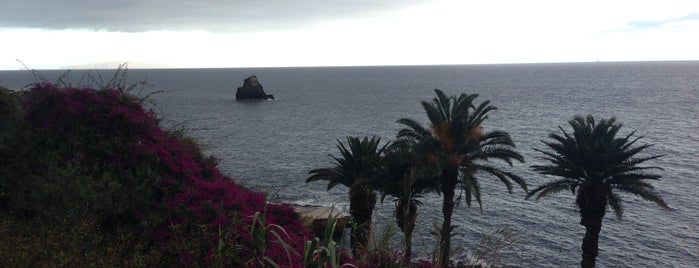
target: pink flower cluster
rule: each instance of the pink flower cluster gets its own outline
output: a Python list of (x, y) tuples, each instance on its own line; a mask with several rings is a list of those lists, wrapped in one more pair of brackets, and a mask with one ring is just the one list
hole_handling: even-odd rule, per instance
[[(162, 129), (152, 111), (145, 109), (137, 98), (112, 89), (98, 90), (87, 88), (59, 88), (51, 84), (37, 84), (22, 102), (24, 107), (31, 107), (25, 119), (41, 131), (60, 132), (59, 137), (69, 139), (77, 133), (96, 133), (102, 141), (84, 141), (85, 145), (74, 148), (74, 153), (68, 161), (83, 158), (94, 158), (117, 170), (131, 170), (146, 165), (153, 170), (151, 179), (157, 182), (151, 188), (156, 198), (142, 208), (153, 208), (146, 211), (134, 211), (134, 215), (149, 223), (145, 226), (154, 242), (169, 255), (175, 255), (186, 265), (194, 263), (208, 265), (221, 239), (229, 246), (239, 248), (239, 261), (256, 266), (256, 261), (268, 257), (283, 267), (302, 267), (303, 242), (310, 238), (310, 233), (302, 224), (293, 208), (285, 204), (267, 204), (263, 195), (239, 186), (230, 178), (222, 174), (217, 168), (215, 159), (203, 155), (198, 145), (190, 139), (178, 137)], [(283, 246), (271, 232), (267, 234), (264, 256), (249, 247), (253, 238), (250, 230), (255, 212), (264, 212), (266, 225), (280, 225), (286, 232), (281, 236), (290, 248)], [(174, 227), (184, 225), (205, 226), (206, 233), (199, 239), (207, 239), (206, 243), (195, 243), (199, 245), (212, 245), (209, 249), (199, 249), (208, 255), (200, 256), (179, 245), (182, 234), (176, 232)], [(291, 250), (292, 261), (287, 257)], [(95, 148), (95, 144), (100, 146), (105, 148)]]

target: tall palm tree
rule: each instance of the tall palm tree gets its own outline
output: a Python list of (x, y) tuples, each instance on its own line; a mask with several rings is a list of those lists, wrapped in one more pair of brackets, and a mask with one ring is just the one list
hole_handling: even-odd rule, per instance
[(356, 224), (356, 229), (352, 229), (351, 241), (350, 243), (355, 257), (360, 256), (361, 251), (368, 243), (371, 231), (371, 224), (372, 216), (376, 201), (376, 195), (368, 182), (377, 176), (379, 163), (384, 147), (379, 147), (380, 138), (375, 136), (370, 139), (367, 136), (362, 139), (355, 137), (347, 137), (347, 146), (339, 141), (337, 147), (340, 152), (340, 156), (329, 155), (334, 159), (334, 167), (315, 169), (310, 171), (311, 176), (306, 181), (306, 183), (321, 180), (328, 181), (328, 191), (338, 185), (343, 185), (349, 188), (350, 210), (349, 212)]
[(501, 160), (511, 166), (513, 160), (524, 162), (523, 157), (515, 151), (515, 145), (508, 133), (501, 131), (488, 132), (484, 134), (481, 127), (489, 112), (496, 109), (488, 100), (476, 106), (473, 101), (479, 96), (475, 94), (461, 94), (457, 96), (447, 97), (442, 91), (435, 89), (437, 96), (430, 102), (423, 101), (422, 105), (426, 112), (430, 123), (429, 129), (424, 127), (416, 121), (411, 119), (401, 119), (397, 121), (407, 127), (400, 130), (397, 137), (398, 140), (406, 139), (413, 140), (418, 144), (416, 151), (424, 156), (436, 166), (438, 171), (436, 185), (438, 185), (443, 198), (442, 210), (443, 220), (440, 237), (439, 256), (439, 264), (446, 268), (449, 262), (451, 233), (453, 229), (451, 219), (455, 205), (455, 192), (458, 185), (464, 190), (466, 201), (469, 207), (473, 198), (480, 204), (481, 196), (477, 172), (493, 175), (503, 182), (511, 194), (513, 181), (526, 190), (526, 183), (521, 177), (486, 163), (491, 160)]
[(426, 193), (438, 191), (438, 187), (434, 183), (435, 172), (433, 166), (425, 164), (421, 156), (414, 152), (415, 144), (407, 140), (404, 142), (395, 142), (388, 146), (384, 153), (381, 164), (381, 175), (375, 180), (371, 182), (374, 189), (381, 193), (382, 204), (387, 196), (393, 197), (396, 206), (394, 214), (397, 225), (404, 234), (403, 249), (403, 262), (409, 265), (412, 255), (412, 236), (415, 226), (417, 214), (417, 207), (423, 204), (420, 200)]
[(560, 128), (562, 135), (553, 133), (548, 136), (554, 141), (542, 141), (551, 151), (536, 150), (545, 155), (544, 159), (552, 163), (548, 165), (533, 165), (532, 169), (542, 174), (560, 177), (560, 179), (548, 182), (537, 187), (527, 194), (527, 198), (536, 195), (536, 199), (566, 190), (571, 190), (576, 196), (576, 202), (581, 218), (580, 224), (587, 228), (583, 239), (581, 267), (594, 267), (598, 249), (598, 240), (603, 218), (609, 205), (620, 220), (623, 214), (620, 194), (625, 193), (634, 195), (655, 203), (661, 207), (670, 210), (667, 205), (647, 180), (657, 180), (662, 176), (648, 172), (648, 170), (662, 170), (656, 166), (640, 166), (645, 162), (662, 156), (660, 155), (641, 157), (636, 155), (652, 145), (647, 144), (636, 146), (636, 143), (641, 137), (631, 139), (635, 131), (623, 137), (616, 137), (622, 125), (613, 118), (596, 122), (592, 115), (586, 117), (576, 116), (569, 123), (573, 130), (572, 134)]

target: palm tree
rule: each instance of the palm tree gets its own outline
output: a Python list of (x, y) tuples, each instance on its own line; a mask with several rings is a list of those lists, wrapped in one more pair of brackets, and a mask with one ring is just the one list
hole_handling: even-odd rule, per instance
[(623, 214), (620, 193), (632, 194), (657, 204), (661, 207), (670, 210), (667, 205), (647, 180), (658, 180), (661, 176), (646, 171), (661, 168), (656, 166), (640, 166), (645, 162), (662, 156), (658, 155), (642, 157), (636, 155), (652, 145), (647, 144), (636, 146), (636, 143), (641, 137), (631, 139), (635, 131), (623, 137), (616, 137), (622, 125), (616, 122), (614, 118), (596, 123), (592, 115), (585, 117), (577, 116), (569, 122), (573, 130), (572, 134), (560, 128), (562, 135), (553, 133), (548, 136), (554, 141), (542, 141), (551, 151), (536, 150), (544, 154), (544, 159), (552, 163), (548, 165), (533, 165), (532, 169), (542, 174), (561, 177), (537, 187), (527, 194), (527, 198), (536, 195), (536, 199), (566, 190), (571, 190), (576, 196), (576, 202), (581, 218), (580, 224), (587, 228), (583, 239), (581, 267), (594, 267), (598, 249), (598, 240), (603, 218), (609, 205), (620, 220)]
[(526, 184), (521, 177), (485, 163), (490, 160), (502, 160), (511, 166), (513, 160), (524, 162), (523, 157), (514, 150), (515, 146), (508, 133), (501, 131), (494, 131), (483, 134), (481, 127), (489, 112), (496, 109), (488, 100), (477, 106), (473, 103), (478, 94), (462, 94), (458, 96), (447, 97), (441, 90), (435, 90), (437, 97), (431, 102), (422, 101), (422, 105), (426, 112), (430, 123), (429, 129), (424, 127), (414, 120), (410, 119), (401, 119), (397, 121), (407, 127), (398, 132), (397, 140), (405, 139), (412, 140), (417, 144), (416, 152), (422, 155), (438, 168), (436, 185), (438, 185), (443, 198), (442, 212), (443, 220), (440, 237), (439, 254), (439, 264), (446, 268), (449, 261), (451, 233), (453, 229), (451, 222), (455, 201), (455, 191), (458, 184), (465, 193), (467, 205), (474, 199), (481, 205), (481, 195), (477, 172), (493, 175), (503, 182), (511, 194), (513, 181), (518, 184), (526, 191)]
[(412, 235), (415, 227), (415, 223), (417, 215), (417, 207), (423, 204), (419, 200), (425, 194), (431, 192), (437, 192), (438, 188), (434, 183), (434, 176), (435, 172), (431, 165), (425, 165), (420, 156), (414, 152), (415, 144), (406, 139), (405, 142), (393, 142), (384, 152), (381, 164), (382, 175), (372, 182), (372, 187), (376, 190), (381, 193), (381, 201), (383, 204), (385, 197), (390, 196), (394, 198), (395, 208), (394, 216), (397, 224), (400, 229), (404, 234), (403, 248), (403, 262), (409, 265), (412, 255)]
[(350, 210), (349, 212), (356, 224), (356, 228), (352, 230), (351, 241), (350, 243), (355, 257), (360, 256), (361, 251), (368, 243), (371, 231), (371, 220), (376, 201), (376, 195), (368, 182), (377, 176), (378, 167), (383, 147), (379, 148), (380, 138), (375, 136), (370, 139), (367, 136), (362, 139), (355, 137), (347, 137), (347, 146), (339, 141), (337, 147), (340, 152), (340, 157), (331, 156), (334, 160), (334, 167), (315, 169), (310, 171), (311, 176), (306, 181), (307, 183), (320, 180), (324, 180), (328, 181), (328, 191), (338, 185), (343, 185), (349, 188)]

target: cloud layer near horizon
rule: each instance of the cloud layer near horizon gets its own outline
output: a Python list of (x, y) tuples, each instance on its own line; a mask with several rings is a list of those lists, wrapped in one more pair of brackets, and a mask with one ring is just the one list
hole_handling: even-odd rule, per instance
[(342, 0), (303, 0), (295, 1), (261, 0), (250, 1), (240, 0), (125, 0), (121, 1), (99, 0), (70, 0), (66, 1), (44, 0), (24, 0), (22, 1), (4, 1), (0, 10), (0, 27), (13, 28), (34, 28), (59, 30), (68, 29), (81, 29), (105, 31), (139, 32), (148, 31), (201, 31), (224, 32), (242, 32), (287, 29), (296, 28), (319, 23), (328, 20), (339, 20), (355, 16), (369, 16), (400, 9), (416, 4), (425, 0), (360, 0), (356, 1)]
[(18, 68), (17, 58), (36, 68), (55, 68), (107, 62), (129, 62), (155, 66), (203, 68), (208, 67), (234, 67), (396, 65), (497, 63), (653, 60), (699, 60), (699, 16), (699, 0), (638, 1), (632, 0), (593, 0), (580, 3), (552, 0), (507, 0), (485, 1), (453, 0), (170, 0), (0, 0), (0, 34), (6, 41), (0, 51), (0, 69)]

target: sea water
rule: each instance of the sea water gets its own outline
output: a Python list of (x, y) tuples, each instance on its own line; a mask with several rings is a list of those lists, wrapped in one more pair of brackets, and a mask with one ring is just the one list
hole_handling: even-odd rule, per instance
[[(623, 124), (622, 135), (635, 130), (642, 142), (654, 144), (645, 153), (665, 155), (649, 164), (663, 167), (662, 180), (652, 183), (673, 210), (667, 211), (635, 196), (623, 196), (624, 217), (620, 221), (610, 212), (604, 220), (599, 243), (598, 267), (696, 267), (699, 261), (699, 196), (696, 185), (699, 178), (699, 107), (699, 62), (636, 62), (632, 63), (586, 63), (429, 66), (204, 69), (128, 69), (128, 77), (133, 81), (147, 80), (153, 86), (138, 94), (161, 90), (165, 92), (150, 96), (152, 106), (167, 127), (185, 129), (202, 144), (206, 153), (218, 157), (222, 171), (244, 185), (267, 191), (274, 199), (301, 205), (347, 206), (347, 188), (339, 186), (328, 192), (324, 183), (304, 183), (310, 169), (333, 166), (329, 154), (337, 154), (336, 144), (347, 136), (380, 136), (383, 142), (391, 141), (401, 126), (395, 122), (400, 118), (412, 118), (426, 124), (427, 120), (420, 101), (429, 101), (435, 96), (434, 89), (441, 89), (448, 95), (478, 93), (477, 103), (488, 100), (496, 107), (484, 124), (485, 130), (504, 130), (510, 133), (526, 163), (517, 163), (509, 170), (525, 178), (531, 188), (552, 179), (531, 171), (530, 166), (545, 163), (533, 148), (546, 149), (541, 142), (550, 133), (568, 128), (567, 123), (573, 116), (592, 114), (598, 119), (614, 117)], [(584, 228), (580, 225), (573, 195), (567, 192), (538, 200), (524, 200), (525, 192), (517, 187), (511, 195), (499, 180), (483, 175), (481, 179), (483, 207), (468, 207), (463, 203), (455, 209), (453, 220), (457, 234), (453, 238), (454, 256), (464, 258), (477, 247), (482, 233), (508, 227), (514, 231), (518, 243), (500, 254), (504, 264), (528, 267), (578, 267)], [(430, 234), (434, 225), (441, 222), (441, 197), (433, 193), (423, 199), (414, 236), (414, 253), (428, 259), (437, 243)], [(257, 75), (266, 92), (277, 97), (274, 101), (235, 102), (235, 90), (249, 75)], [(0, 85), (11, 88), (20, 88), (36, 80), (29, 71), (0, 71)], [(374, 219), (376, 228), (392, 223), (393, 202), (388, 197), (383, 204), (378, 204)], [(49, 82), (61, 75), (64, 71), (39, 71)], [(67, 78), (77, 84), (83, 71), (73, 71)], [(103, 79), (109, 79), (114, 71), (102, 70)]]

